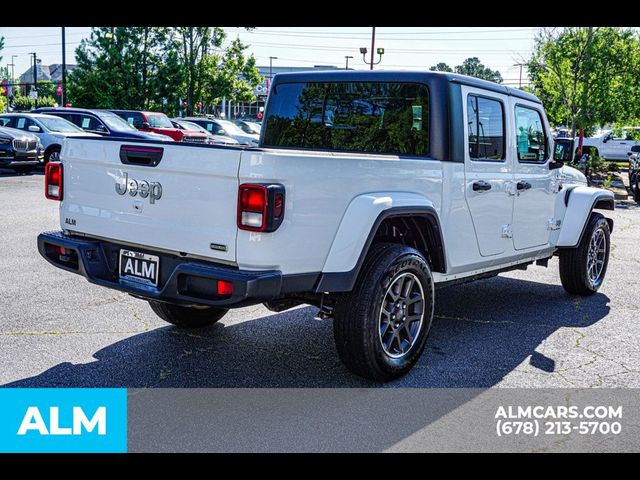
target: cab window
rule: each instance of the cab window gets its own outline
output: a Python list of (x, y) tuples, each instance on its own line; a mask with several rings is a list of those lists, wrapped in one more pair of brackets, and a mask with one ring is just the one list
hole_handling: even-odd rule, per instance
[(544, 127), (542, 116), (538, 110), (518, 105), (515, 108), (516, 133), (518, 160), (524, 163), (545, 163), (547, 159), (547, 139)]
[(469, 155), (472, 160), (491, 161), (502, 161), (505, 157), (504, 114), (503, 109), (503, 105), (500, 101), (469, 94), (467, 104)]

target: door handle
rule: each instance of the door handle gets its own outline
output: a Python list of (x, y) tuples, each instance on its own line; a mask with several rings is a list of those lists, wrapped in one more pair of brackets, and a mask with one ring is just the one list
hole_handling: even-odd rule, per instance
[(480, 191), (487, 191), (491, 189), (492, 185), (489, 183), (485, 181), (476, 181), (478, 182), (474, 182), (472, 187), (473, 191), (479, 192)]
[(526, 190), (528, 190), (532, 188), (532, 186), (529, 182), (523, 181), (519, 181), (517, 184), (517, 190), (521, 191)]

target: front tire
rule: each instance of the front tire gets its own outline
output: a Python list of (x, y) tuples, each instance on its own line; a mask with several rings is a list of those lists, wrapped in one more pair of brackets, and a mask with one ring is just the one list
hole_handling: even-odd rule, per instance
[(221, 319), (229, 311), (226, 309), (211, 307), (196, 308), (194, 307), (185, 307), (173, 304), (149, 300), (149, 304), (154, 313), (167, 322), (181, 328), (192, 329), (201, 328), (212, 325)]
[(633, 171), (635, 172), (630, 176), (630, 184), (632, 189), (633, 195), (635, 201), (638, 202), (640, 201), (640, 176), (637, 171)]
[(51, 162), (59, 162), (60, 160), (60, 156), (61, 148), (59, 147), (53, 147), (46, 153), (45, 158), (45, 164)]
[(354, 289), (338, 300), (335, 309), (334, 336), (339, 356), (350, 371), (367, 379), (384, 382), (399, 378), (410, 370), (422, 354), (432, 322), (434, 306), (434, 287), (430, 267), (422, 254), (413, 248), (397, 244), (383, 243), (372, 246), (363, 265)]
[(568, 293), (586, 296), (595, 294), (603, 283), (608, 264), (610, 249), (610, 227), (604, 216), (598, 213), (593, 213), (589, 220), (582, 239), (577, 248), (561, 250), (560, 255), (560, 277), (563, 286)]

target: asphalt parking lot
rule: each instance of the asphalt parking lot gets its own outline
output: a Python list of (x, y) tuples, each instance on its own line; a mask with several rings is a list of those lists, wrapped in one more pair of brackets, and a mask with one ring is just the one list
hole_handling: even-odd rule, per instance
[[(41, 258), (36, 249), (36, 236), (42, 231), (58, 229), (57, 203), (44, 199), (42, 174), (18, 175), (0, 169), (0, 273), (0, 384), (15, 387), (363, 387), (376, 386), (349, 373), (336, 356), (330, 321), (314, 321), (314, 308), (300, 308), (275, 315), (261, 306), (232, 311), (218, 325), (199, 331), (183, 331), (164, 323), (154, 315), (147, 303), (124, 294), (92, 285), (83, 278), (54, 268)], [(411, 373), (386, 387), (640, 387), (640, 253), (640, 206), (625, 202), (612, 214), (615, 223), (610, 264), (605, 284), (599, 293), (585, 300), (566, 294), (560, 284), (557, 260), (550, 261), (549, 268), (536, 267), (437, 292), (435, 319), (425, 353)]]

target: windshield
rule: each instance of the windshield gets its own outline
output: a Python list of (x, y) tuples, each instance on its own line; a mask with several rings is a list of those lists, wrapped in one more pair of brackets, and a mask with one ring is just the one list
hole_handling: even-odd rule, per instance
[(252, 131), (252, 132), (256, 134), (260, 134), (260, 125), (255, 123), (249, 122), (247, 122), (247, 124)]
[(221, 127), (225, 130), (227, 134), (236, 135), (246, 135), (246, 132), (245, 132), (234, 124), (232, 122), (224, 120), (217, 120)]
[(135, 128), (120, 117), (114, 114), (107, 112), (99, 112), (98, 114), (99, 118), (105, 122), (109, 127), (115, 130), (133, 131), (137, 131)]
[(186, 130), (191, 131), (196, 131), (205, 133), (209, 133), (206, 129), (194, 123), (186, 121), (179, 121), (181, 122), (176, 122)]
[(48, 130), (55, 132), (73, 132), (71, 133), (83, 132), (83, 130), (72, 123), (62, 118), (56, 117), (38, 117), (38, 121), (44, 125)]
[(169, 118), (163, 115), (157, 114), (147, 114), (146, 116), (150, 126), (154, 128), (174, 128)]

